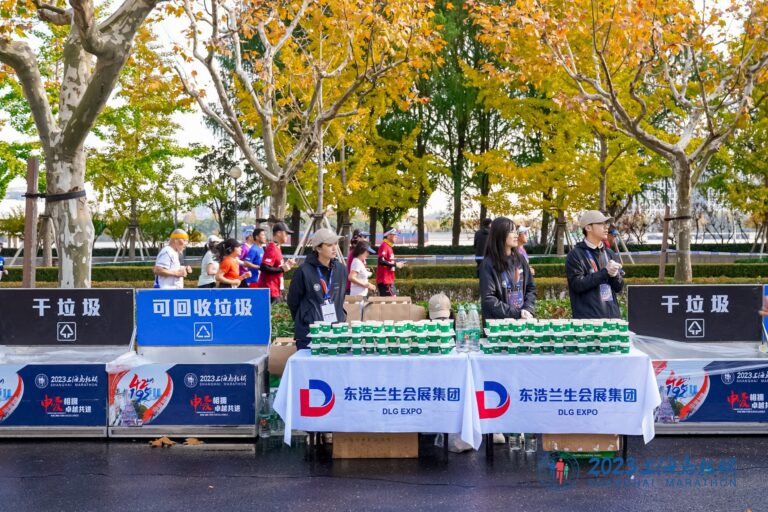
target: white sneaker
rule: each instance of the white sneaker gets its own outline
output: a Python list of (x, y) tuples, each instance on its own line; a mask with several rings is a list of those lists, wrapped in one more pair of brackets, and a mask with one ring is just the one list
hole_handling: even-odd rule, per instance
[(493, 435), (493, 443), (496, 444), (505, 444), (506, 440), (503, 433), (496, 433), (494, 434)]

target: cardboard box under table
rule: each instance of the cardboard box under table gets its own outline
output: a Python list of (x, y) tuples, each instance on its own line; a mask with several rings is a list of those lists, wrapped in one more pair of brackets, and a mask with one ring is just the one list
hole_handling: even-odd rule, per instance
[(188, 290), (142, 290), (137, 292), (137, 331), (138, 353), (112, 362), (107, 367), (109, 374), (109, 437), (156, 437), (161, 435), (204, 437), (256, 437), (256, 414), (262, 392), (265, 388), (267, 358), (266, 353), (270, 335), (269, 301), (268, 290), (248, 289), (192, 289)]
[[(342, 436), (338, 438), (344, 446), (334, 449), (334, 456), (340, 456), (346, 449), (347, 455), (371, 454), (376, 447), (362, 448), (369, 433), (393, 434), (398, 433), (441, 432), (460, 435), (462, 439), (477, 448), (481, 441), (477, 420), (476, 403), (471, 393), (471, 379), (467, 357), (463, 354), (431, 356), (341, 356), (333, 357), (311, 356), (309, 350), (301, 350), (289, 359), (274, 404), (276, 410), (285, 421), (285, 442), (290, 444), (292, 428), (310, 432), (363, 433), (356, 436)], [(413, 443), (414, 437), (393, 440), (396, 443)], [(347, 440), (357, 446), (348, 449)], [(375, 444), (384, 441), (368, 439)], [(338, 442), (335, 434), (334, 445)]]
[(4, 305), (0, 320), (0, 437), (105, 437), (107, 420), (107, 378), (105, 364), (128, 350), (133, 336), (134, 304), (133, 289), (11, 289), (0, 289), (0, 303)]

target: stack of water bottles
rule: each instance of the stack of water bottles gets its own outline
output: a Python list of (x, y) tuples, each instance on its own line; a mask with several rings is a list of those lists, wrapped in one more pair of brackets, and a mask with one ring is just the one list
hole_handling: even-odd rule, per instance
[(470, 352), (480, 350), (481, 326), (480, 316), (476, 304), (470, 303), (468, 309), (462, 304), (458, 306), (458, 310), (455, 322), (456, 340), (456, 350), (459, 352)]
[(276, 389), (268, 393), (262, 393), (258, 416), (258, 436), (263, 439), (273, 436), (278, 437), (282, 437), (284, 433), (285, 425), (282, 419), (274, 409), (274, 402), (277, 391)]

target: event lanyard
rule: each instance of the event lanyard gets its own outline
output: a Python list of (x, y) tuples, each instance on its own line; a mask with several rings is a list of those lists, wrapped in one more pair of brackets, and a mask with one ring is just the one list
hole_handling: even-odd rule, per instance
[(600, 269), (598, 262), (595, 258), (591, 251), (585, 249), (585, 254), (587, 258), (588, 261), (592, 267), (593, 268), (593, 272), (598, 272)]
[[(516, 290), (521, 290), (521, 272), (519, 267), (515, 267), (515, 276)], [(509, 277), (506, 271), (504, 271), (503, 274), (505, 285), (507, 289), (512, 289), (512, 285), (510, 281)]]
[(324, 293), (323, 300), (326, 301), (330, 300), (331, 295), (330, 290), (328, 283), (332, 284), (333, 270), (332, 266), (330, 270), (328, 282), (324, 280), (321, 272), (319, 267), (316, 267), (317, 271), (320, 281)]

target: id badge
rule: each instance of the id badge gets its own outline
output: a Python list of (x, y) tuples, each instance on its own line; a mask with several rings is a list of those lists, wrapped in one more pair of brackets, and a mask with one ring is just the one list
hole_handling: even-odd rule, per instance
[(523, 305), (523, 294), (521, 290), (515, 291), (511, 291), (511, 290), (507, 292), (507, 301), (509, 305), (517, 309), (521, 309)]
[(609, 302), (613, 301), (613, 296), (612, 291), (609, 284), (601, 284), (600, 287), (600, 292), (601, 300), (605, 302)]
[(333, 323), (337, 322), (337, 317), (336, 313), (335, 304), (329, 301), (327, 301), (321, 305), (321, 309), (323, 318), (323, 321), (328, 322), (333, 322)]

